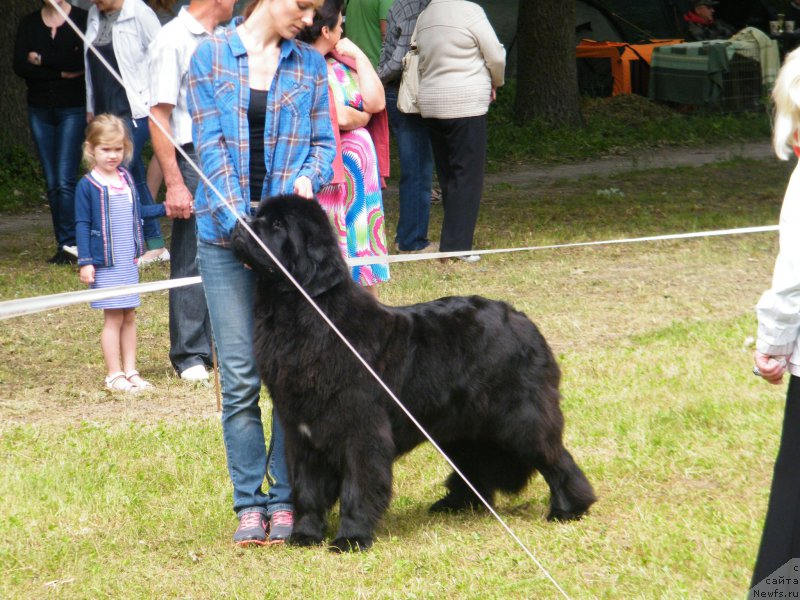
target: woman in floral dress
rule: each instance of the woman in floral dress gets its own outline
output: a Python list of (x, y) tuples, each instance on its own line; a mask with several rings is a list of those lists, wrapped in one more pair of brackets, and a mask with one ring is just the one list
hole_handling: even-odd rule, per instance
[(310, 43), (325, 56), (328, 67), (331, 110), (334, 127), (338, 132), (339, 155), (334, 166), (334, 180), (317, 192), (317, 200), (326, 211), (338, 236), (343, 255), (348, 258), (363, 257), (376, 257), (376, 262), (352, 267), (352, 277), (356, 282), (376, 294), (376, 284), (389, 280), (389, 268), (385, 261), (387, 253), (381, 188), (384, 176), (388, 175), (388, 132), (383, 87), (367, 56), (348, 39), (342, 37), (342, 0), (326, 0), (317, 12), (314, 21), (298, 38)]

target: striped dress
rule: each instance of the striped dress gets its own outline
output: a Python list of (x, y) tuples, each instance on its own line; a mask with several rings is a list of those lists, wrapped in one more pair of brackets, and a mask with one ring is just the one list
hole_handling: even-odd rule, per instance
[[(110, 241), (112, 245), (113, 266), (107, 267), (95, 266), (95, 281), (91, 286), (92, 290), (124, 285), (134, 285), (139, 283), (139, 275), (135, 253), (133, 213), (133, 198), (130, 188), (125, 184), (121, 187), (112, 185), (95, 170), (94, 175), (109, 187), (109, 210), (111, 226)], [(129, 294), (123, 296), (92, 302), (92, 308), (110, 309), (133, 308), (140, 306), (140, 294)]]
[[(376, 151), (371, 137), (364, 127), (348, 131), (341, 131), (342, 155), (345, 173), (345, 183), (325, 185), (317, 194), (317, 201), (326, 211), (338, 237), (341, 250), (345, 257), (384, 257), (388, 254), (384, 226), (384, 214)], [(362, 96), (348, 67), (332, 58), (328, 58), (330, 87), (333, 92), (332, 102), (362, 110)], [(352, 279), (363, 286), (369, 286), (389, 280), (389, 265), (377, 263), (352, 267)]]

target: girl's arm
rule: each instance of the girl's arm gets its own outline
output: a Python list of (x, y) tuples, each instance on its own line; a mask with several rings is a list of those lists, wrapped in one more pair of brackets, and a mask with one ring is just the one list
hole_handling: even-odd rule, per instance
[[(212, 217), (223, 234), (229, 238), (237, 219), (228, 207), (241, 206), (240, 199), (244, 198), (234, 164), (228, 151), (220, 120), (220, 110), (216, 102), (214, 89), (213, 56), (216, 47), (212, 41), (199, 44), (190, 64), (188, 86), (188, 102), (193, 124), (193, 140), (202, 170), (211, 183), (222, 195), (226, 201), (221, 200), (211, 188), (205, 189)], [(325, 105), (325, 116), (330, 129), (330, 119)]]
[(91, 185), (84, 176), (79, 182), (76, 187), (74, 202), (76, 241), (78, 252), (78, 264), (82, 267), (93, 263), (90, 246), (91, 212), (92, 208), (91, 197)]

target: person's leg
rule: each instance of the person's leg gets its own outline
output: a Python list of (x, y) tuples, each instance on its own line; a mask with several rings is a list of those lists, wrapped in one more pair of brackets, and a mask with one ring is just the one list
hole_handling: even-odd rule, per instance
[(259, 399), (261, 386), (252, 345), (253, 331), (253, 303), (254, 274), (237, 260), (229, 249), (198, 242), (198, 259), (221, 371), (223, 406), (222, 411), (223, 438), (225, 443), (229, 472), (234, 490), (234, 509), (240, 517), (245, 513), (254, 511), (266, 514), (281, 506), (291, 506), (291, 499), (287, 493), (286, 461), (283, 451), (283, 436), (277, 421), (273, 420), (273, 439), (269, 461), (271, 476), (279, 493), (269, 499), (262, 489), (268, 462)]
[(122, 322), (120, 330), (120, 347), (123, 370), (126, 374), (136, 370), (136, 312), (134, 307), (127, 309), (122, 309)]
[(51, 109), (33, 107), (29, 106), (28, 111), (29, 126), (45, 179), (46, 191), (52, 219), (54, 235), (59, 249), (62, 245), (60, 238), (60, 227), (59, 218), (60, 214), (57, 187), (56, 150), (56, 122)]
[(406, 114), (397, 110), (397, 88), (393, 86), (386, 86), (386, 104), (390, 123), (397, 145), (400, 164), (399, 199), (399, 213), (396, 237), (396, 241), (400, 250), (411, 251), (422, 249), (429, 244), (428, 233), (433, 167), (433, 160), (430, 136), (426, 123), (419, 115)]
[[(147, 117), (139, 119), (129, 119), (127, 123), (132, 135), (133, 147), (133, 156), (129, 168), (135, 184), (142, 205), (151, 205), (155, 203), (147, 185), (147, 178), (142, 153), (144, 147), (149, 138), (149, 131)], [(143, 232), (148, 250), (164, 248), (164, 241), (161, 233), (160, 226), (157, 218), (146, 218), (144, 222)]]
[(453, 235), (450, 231), (452, 219), (449, 198), (449, 191), (452, 172), (450, 165), (450, 152), (449, 141), (442, 121), (438, 119), (425, 119), (430, 133), (431, 145), (439, 183), (442, 193), (442, 199), (443, 219), (439, 245), (440, 251), (450, 251), (455, 249), (451, 241)]
[[(169, 291), (169, 321), (170, 343), (169, 357), (174, 369), (179, 374), (194, 366), (206, 366), (211, 364), (211, 330), (206, 302), (202, 284), (174, 288)], [(189, 219), (173, 219), (170, 247), (170, 278), (174, 279), (197, 276), (199, 273), (197, 263), (197, 242), (195, 218), (193, 214)], [(199, 178), (194, 170), (179, 154), (178, 163), (185, 183), (190, 192), (194, 194)], [(195, 162), (197, 156), (191, 155)]]
[(791, 375), (788, 389), (780, 445), (775, 464), (768, 507), (759, 550), (752, 579), (751, 586), (755, 586), (774, 571), (793, 558), (800, 557), (800, 477), (796, 468), (800, 461), (800, 378)]
[[(472, 250), (474, 232), (477, 221), (483, 186), (487, 139), (486, 124), (486, 115), (481, 116), (456, 119), (439, 120), (442, 143), (447, 149), (447, 157), (441, 159), (446, 165), (448, 183), (443, 185), (443, 203), (445, 203), (445, 216), (440, 247), (442, 251)], [(437, 166), (440, 159), (437, 154)]]
[(104, 309), (104, 323), (101, 335), (101, 348), (103, 353), (107, 374), (109, 376), (122, 371), (121, 356), (120, 357), (121, 343), (121, 331), (123, 323), (123, 309)]
[(68, 108), (54, 109), (58, 119), (55, 135), (55, 147), (56, 175), (55, 188), (57, 222), (54, 214), (54, 226), (56, 230), (56, 236), (61, 246), (75, 246), (74, 199), (78, 168), (82, 154), (81, 148), (86, 124), (85, 107)]

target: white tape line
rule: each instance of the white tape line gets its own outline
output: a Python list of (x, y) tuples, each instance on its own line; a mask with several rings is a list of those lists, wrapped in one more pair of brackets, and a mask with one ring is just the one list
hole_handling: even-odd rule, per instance
[(582, 242), (528, 247), (465, 251), (416, 254), (405, 254), (376, 257), (360, 257), (347, 259), (348, 265), (353, 266), (407, 262), (474, 255), (482, 255), (528, 251), (532, 251), (606, 245), (696, 238), (778, 231), (779, 225), (770, 226), (760, 226), (679, 234), (668, 234), (662, 235), (599, 241)]
[[(684, 239), (778, 231), (777, 225), (677, 234), (672, 234), (622, 239), (514, 248), (431, 253), (394, 255), (382, 257), (360, 257), (347, 260), (348, 265), (385, 264), (393, 262), (406, 262), (472, 255), (494, 254), (580, 247)], [(134, 293), (145, 293), (201, 283), (200, 276), (179, 279), (145, 283), (132, 286), (121, 286), (99, 290), (88, 290), (0, 302), (0, 320), (81, 303), (88, 302)]]
[(0, 302), (0, 320), (11, 318), (58, 308), (70, 305), (100, 300), (137, 293), (150, 292), (202, 283), (200, 276), (170, 280), (151, 282), (128, 286), (118, 286), (94, 290), (86, 290), (75, 292), (69, 292), (44, 296)]

